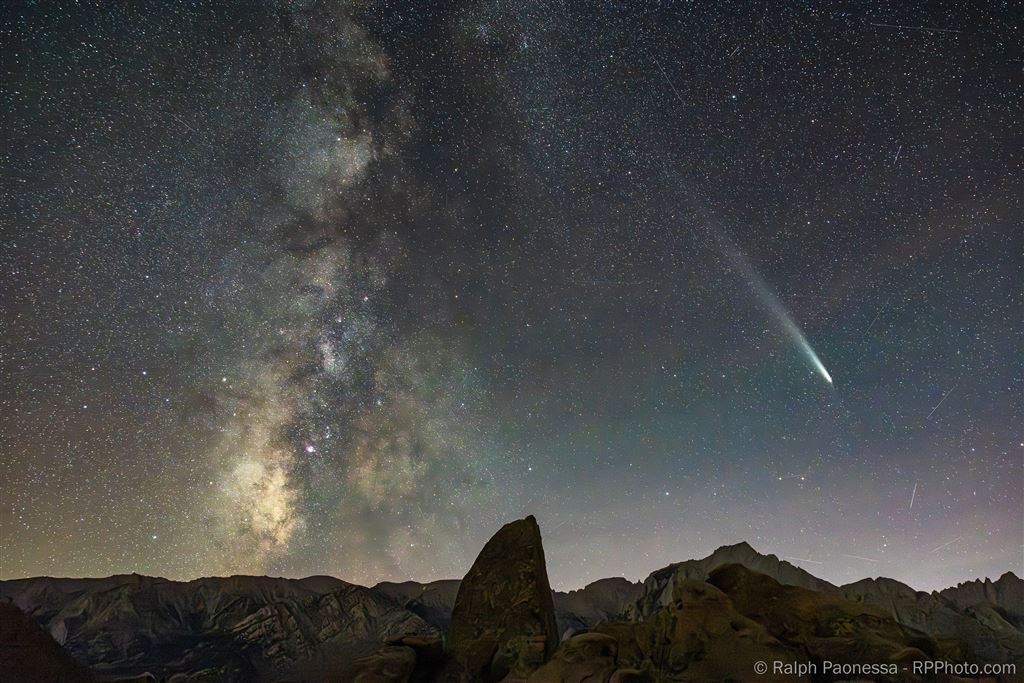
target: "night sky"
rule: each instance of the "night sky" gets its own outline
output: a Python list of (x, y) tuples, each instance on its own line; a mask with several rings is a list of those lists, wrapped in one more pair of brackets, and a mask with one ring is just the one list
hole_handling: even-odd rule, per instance
[(183, 579), (212, 574), (333, 575), (353, 582), (460, 577), (498, 525), (530, 513), (541, 523), (553, 586), (570, 589), (604, 576), (643, 577), (656, 568), (744, 540), (836, 583), (884, 574), (925, 590), (1023, 568), (1024, 402), (1022, 22), (1006, 2), (946, 11), (937, 3), (736, 2), (594, 3), (529, 0), (413, 4), (391, 3), (16, 2), (3, 9), (0, 300), (0, 578), (141, 573)]

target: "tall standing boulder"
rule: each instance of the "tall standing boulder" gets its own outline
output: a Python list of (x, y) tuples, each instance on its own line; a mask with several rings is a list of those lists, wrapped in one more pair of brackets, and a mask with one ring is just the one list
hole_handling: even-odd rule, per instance
[(450, 652), (463, 681), (523, 680), (547, 659), (559, 644), (552, 593), (548, 579), (539, 527), (533, 515), (504, 525), (484, 547), (460, 586), (453, 609), (449, 634)]
[(0, 601), (0, 681), (16, 681), (20, 683), (88, 683), (94, 679), (85, 668), (76, 663), (60, 645), (33, 619), (11, 603)]

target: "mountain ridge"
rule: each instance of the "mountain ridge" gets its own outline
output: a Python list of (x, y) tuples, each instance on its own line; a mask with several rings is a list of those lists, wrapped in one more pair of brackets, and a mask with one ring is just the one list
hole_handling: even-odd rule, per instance
[[(759, 557), (773, 560), (810, 576), (816, 581), (838, 589), (870, 579), (884, 579), (898, 582), (918, 592), (943, 594), (974, 586), (996, 585), (1003, 581), (1024, 581), (1013, 570), (1006, 570), (996, 579), (981, 577), (960, 581), (955, 585), (929, 591), (917, 589), (899, 580), (883, 576), (867, 576), (845, 584), (834, 584), (818, 577), (772, 553), (765, 554), (757, 550), (746, 540), (720, 546), (703, 558), (693, 558), (672, 563), (651, 571), (644, 580), (631, 581), (624, 576), (612, 576), (596, 579), (580, 587), (566, 590), (553, 589), (555, 593), (570, 594), (583, 590), (590, 586), (612, 579), (621, 579), (634, 584), (642, 584), (654, 575), (688, 563), (705, 562), (725, 551), (737, 549), (746, 549)], [(208, 580), (222, 580), (247, 578), (304, 582), (320, 579), (370, 588), (407, 585), (428, 586), (449, 582), (460, 582), (458, 578), (435, 579), (423, 582), (411, 578), (401, 581), (383, 580), (370, 585), (359, 584), (327, 574), (318, 574), (296, 577), (248, 574), (206, 575), (190, 579), (173, 579), (157, 575), (141, 574), (135, 571), (94, 577), (78, 577), (43, 575), (0, 579), (0, 584), (45, 580), (59, 582), (95, 582), (138, 578), (180, 584), (191, 584)]]
[[(286, 673), (298, 680), (317, 680), (363, 657), (385, 669), (437, 656), (432, 642), (450, 630), (455, 603), (465, 580), (380, 582), (370, 588), (321, 574), (301, 578), (237, 575), (180, 581), (131, 573), (94, 578), (37, 577), (0, 581), (0, 599), (27, 614), (72, 659), (107, 677), (135, 675), (154, 670), (189, 680), (277, 680)], [(619, 577), (602, 578), (573, 591), (551, 591), (553, 616), (561, 643), (574, 642), (586, 651), (614, 649), (633, 638), (677, 638), (680, 633), (657, 631), (680, 620), (715, 653), (723, 647), (689, 617), (675, 615), (683, 604), (714, 619), (747, 623), (742, 632), (755, 634), (767, 652), (783, 647), (769, 626), (783, 616), (753, 610), (750, 594), (788, 595), (792, 605), (840, 605), (849, 620), (890, 619), (889, 643), (898, 626), (914, 643), (930, 643), (933, 650), (988, 662), (1024, 662), (1024, 581), (1008, 570), (996, 580), (978, 579), (939, 591), (924, 592), (887, 577), (867, 578), (838, 587), (772, 554), (762, 554), (746, 542), (722, 546), (704, 558), (673, 563), (652, 572), (642, 583)], [(713, 577), (740, 577), (715, 586)], [(401, 642), (380, 652), (380, 642)], [(565, 657), (584, 656), (572, 649)], [(896, 643), (884, 652), (897, 652)], [(551, 656), (549, 644), (542, 658)]]

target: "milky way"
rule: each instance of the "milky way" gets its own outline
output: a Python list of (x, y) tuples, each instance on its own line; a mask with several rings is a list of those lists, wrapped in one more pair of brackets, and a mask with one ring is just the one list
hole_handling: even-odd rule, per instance
[(1021, 226), (1019, 18), (991, 9), (849, 3), (581, 3), (490, 0), (472, 3), (40, 3), (14, 7), (3, 21), (4, 170), (0, 182), (2, 344), (0, 358), (0, 577), (140, 573), (182, 578), (213, 574), (333, 575), (356, 582), (459, 577), (500, 523), (530, 513), (540, 519), (553, 585), (569, 589), (604, 576), (642, 577), (654, 569), (745, 539), (762, 552), (804, 559), (812, 572), (837, 583), (880, 573), (926, 589), (1019, 568), (1022, 527)]
[[(263, 238), (254, 253), (232, 253), (218, 266), (228, 272), (206, 299), (213, 310), (239, 312), (230, 325), (239, 343), (229, 351), (231, 365), (212, 394), (223, 420), (207, 457), (215, 474), (210, 498), (213, 547), (202, 551), (218, 559), (220, 572), (307, 571), (310, 556), (348, 576), (401, 575), (403, 561), (421, 570), (453, 562), (453, 554), (430, 539), (456, 537), (482, 500), (493, 496), (486, 452), (466, 436), (474, 429), (476, 394), (471, 369), (429, 334), (398, 336), (387, 309), (391, 283), (405, 263), (399, 227), (366, 192), (372, 176), (381, 175), (390, 183), (411, 182), (389, 141), (410, 134), (399, 92), (386, 93), (372, 118), (364, 99), (373, 88), (387, 87), (390, 76), (382, 50), (339, 8), (297, 6), (284, 11), (296, 49), (279, 56), (309, 70), (290, 97), (277, 106), (261, 141), (266, 187), (241, 217), (241, 222)], [(357, 221), (364, 226), (359, 246), (349, 235)], [(412, 203), (399, 189), (390, 201)]]
[[(232, 254), (225, 262), (227, 286), (208, 295), (214, 308), (241, 312), (234, 324), (242, 350), (213, 395), (226, 421), (209, 457), (217, 473), (211, 504), (217, 550), (210, 554), (223, 560), (223, 570), (261, 573), (282, 562), (313, 533), (324, 543), (331, 531), (369, 511), (401, 518), (401, 511), (387, 509), (375, 489), (380, 479), (397, 504), (421, 483), (418, 468), (450, 454), (449, 465), (458, 470), (460, 453), (440, 453), (432, 442), (419, 449), (428, 401), (406, 368), (387, 360), (398, 352), (376, 302), (385, 295), (400, 247), (389, 240), (385, 221), (379, 243), (364, 253), (351, 245), (346, 233), (363, 184), (389, 151), (357, 94), (389, 78), (381, 51), (344, 15), (302, 8), (283, 14), (296, 22), (292, 35), (298, 47), (279, 56), (310, 70), (292, 94), (276, 108), (260, 143), (267, 145), (264, 192), (241, 218), (265, 238), (254, 254)], [(373, 554), (368, 542), (345, 539), (351, 555)], [(317, 495), (326, 489), (340, 493), (339, 501)], [(368, 416), (372, 411), (388, 411), (390, 420)], [(378, 541), (386, 556), (390, 542), (386, 536)], [(393, 402), (411, 404), (391, 413)], [(414, 385), (402, 394), (395, 386)]]

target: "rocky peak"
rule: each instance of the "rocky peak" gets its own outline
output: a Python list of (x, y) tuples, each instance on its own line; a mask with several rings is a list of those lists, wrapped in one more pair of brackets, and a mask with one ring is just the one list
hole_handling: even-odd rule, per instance
[(851, 599), (870, 598), (895, 598), (914, 599), (925, 594), (899, 581), (884, 577), (866, 578), (840, 587), (840, 592)]
[(965, 582), (938, 592), (937, 596), (960, 610), (964, 610), (987, 604), (994, 607), (1011, 623), (1019, 629), (1024, 629), (1024, 581), (1013, 573), (1008, 571), (995, 581), (988, 579)]
[(635, 603), (643, 593), (643, 584), (631, 582), (621, 577), (613, 577), (592, 582), (583, 588), (567, 592), (555, 592), (553, 596), (559, 630), (563, 634), (589, 628), (600, 622), (614, 620), (622, 616), (625, 610)]
[(735, 564), (772, 578), (784, 585), (792, 585), (823, 592), (836, 592), (839, 588), (828, 582), (820, 579), (772, 554), (766, 555), (759, 553), (747, 541), (731, 545), (721, 546), (710, 555), (702, 559), (675, 563), (652, 573), (644, 582), (643, 594), (627, 611), (629, 618), (640, 619), (669, 604), (675, 584), (687, 579), (706, 580), (710, 573), (719, 567)]

